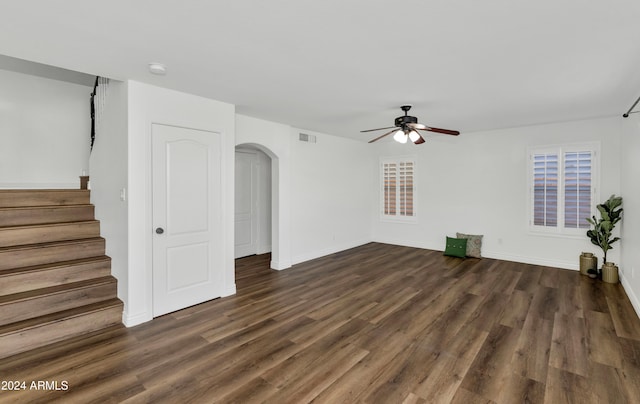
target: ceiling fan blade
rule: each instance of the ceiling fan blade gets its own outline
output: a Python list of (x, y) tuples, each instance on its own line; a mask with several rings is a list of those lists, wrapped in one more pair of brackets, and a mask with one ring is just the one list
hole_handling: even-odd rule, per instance
[(397, 128), (394, 127), (394, 129), (372, 140), (367, 143), (372, 143), (380, 139), (393, 133), (397, 131)]
[(416, 129), (429, 131), (439, 133), (456, 136), (457, 136), (461, 133), (458, 131), (445, 129), (430, 127), (420, 124), (415, 124), (414, 128)]
[(373, 129), (359, 131), (362, 133), (366, 132), (379, 131), (377, 130), (391, 129), (396, 128), (395, 126), (393, 127), (389, 127)]
[(425, 143), (425, 140), (420, 134), (419, 137), (415, 142), (414, 140), (414, 144), (418, 145), (419, 144)]

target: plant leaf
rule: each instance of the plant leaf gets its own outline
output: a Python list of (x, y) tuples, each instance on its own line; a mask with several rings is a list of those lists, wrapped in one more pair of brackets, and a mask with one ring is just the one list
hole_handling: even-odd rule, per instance
[(598, 205), (597, 208), (601, 215), (602, 219), (606, 221), (610, 221), (610, 217), (605, 206), (603, 205)]

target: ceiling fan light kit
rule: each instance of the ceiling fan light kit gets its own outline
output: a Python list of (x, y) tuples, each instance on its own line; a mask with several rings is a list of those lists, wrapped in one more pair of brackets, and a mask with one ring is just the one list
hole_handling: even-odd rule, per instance
[(413, 116), (409, 116), (408, 113), (412, 106), (410, 105), (404, 105), (400, 107), (403, 112), (404, 110), (404, 116), (402, 116), (395, 118), (394, 127), (380, 128), (360, 131), (363, 132), (368, 132), (388, 129), (392, 129), (392, 130), (368, 142), (372, 143), (395, 132), (394, 137), (393, 135), (394, 140), (400, 143), (407, 143), (408, 138), (415, 144), (420, 144), (426, 141), (418, 131), (419, 130), (429, 131), (439, 133), (456, 136), (460, 134), (459, 131), (429, 127), (423, 124), (418, 123), (418, 119)]
[(402, 130), (398, 130), (395, 134), (393, 138), (394, 138), (394, 140), (400, 143), (406, 143), (407, 141), (407, 136)]
[(420, 139), (421, 136), (414, 130), (412, 130), (408, 135), (410, 140), (415, 143), (416, 141)]

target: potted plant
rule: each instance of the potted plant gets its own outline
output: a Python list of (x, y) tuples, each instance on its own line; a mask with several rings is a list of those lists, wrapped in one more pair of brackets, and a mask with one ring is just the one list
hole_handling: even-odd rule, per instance
[(603, 265), (607, 264), (607, 254), (608, 250), (613, 249), (612, 244), (620, 239), (619, 237), (612, 237), (612, 232), (615, 226), (622, 218), (622, 197), (617, 197), (613, 194), (609, 199), (603, 203), (597, 205), (597, 209), (601, 216), (598, 220), (595, 215), (586, 219), (594, 228), (587, 231), (587, 235), (590, 239), (592, 244), (599, 246), (603, 251), (604, 255), (603, 260)]

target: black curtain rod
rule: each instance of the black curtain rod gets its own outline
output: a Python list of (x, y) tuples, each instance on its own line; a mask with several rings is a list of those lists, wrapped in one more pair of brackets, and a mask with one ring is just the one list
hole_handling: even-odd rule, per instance
[(636, 113), (640, 112), (640, 111), (637, 111), (631, 112), (640, 101), (640, 96), (633, 104), (625, 114), (623, 114), (623, 117), (626, 118), (632, 113)]

